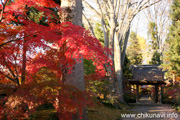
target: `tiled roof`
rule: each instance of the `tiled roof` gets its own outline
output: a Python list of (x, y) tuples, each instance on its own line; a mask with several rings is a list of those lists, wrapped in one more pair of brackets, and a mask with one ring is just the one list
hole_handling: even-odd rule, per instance
[(134, 81), (147, 82), (145, 81), (150, 82), (157, 82), (164, 81), (164, 73), (160, 67), (158, 66), (160, 65), (136, 65), (132, 66), (133, 79), (130, 81)]

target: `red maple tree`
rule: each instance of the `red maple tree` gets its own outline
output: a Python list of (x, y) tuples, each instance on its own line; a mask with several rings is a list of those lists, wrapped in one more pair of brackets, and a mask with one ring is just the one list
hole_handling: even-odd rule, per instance
[(105, 63), (110, 63), (112, 62), (105, 53), (110, 52), (105, 48), (104, 48), (96, 38), (92, 36), (90, 32), (79, 26), (74, 25), (70, 22), (60, 23), (58, 13), (60, 10), (60, 5), (53, 0), (15, 0), (15, 2), (10, 2), (7, 0), (0, 6), (1, 11), (0, 34), (0, 82), (5, 83), (11, 82), (17, 86), (15, 92), (6, 97), (1, 105), (4, 108), (0, 108), (0, 117), (7, 116), (8, 119), (17, 118), (29, 115), (36, 110), (37, 107), (47, 102), (52, 103), (57, 111), (60, 119), (72, 119), (72, 113), (78, 113), (81, 117), (83, 108), (89, 103), (88, 99), (89, 95), (86, 91), (82, 91), (72, 86), (64, 84), (66, 77), (71, 71), (76, 62), (81, 62), (81, 58), (92, 60), (95, 67), (95, 73), (86, 76), (86, 79), (100, 79), (106, 75), (106, 71), (104, 67)]

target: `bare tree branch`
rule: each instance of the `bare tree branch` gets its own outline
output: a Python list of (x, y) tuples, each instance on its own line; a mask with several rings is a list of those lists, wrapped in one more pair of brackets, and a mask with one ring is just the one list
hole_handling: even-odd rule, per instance
[(93, 35), (94, 36), (95, 36), (93, 28), (91, 24), (83, 12), (83, 16), (87, 22), (90, 29)]
[(153, 5), (163, 0), (159, 0), (157, 1), (152, 3), (143, 7), (143, 6), (137, 10), (139, 11), (136, 12), (136, 14), (140, 11)]
[(97, 14), (97, 16), (101, 16), (101, 14), (93, 7), (87, 2), (84, 0), (82, 0), (83, 2), (86, 6)]

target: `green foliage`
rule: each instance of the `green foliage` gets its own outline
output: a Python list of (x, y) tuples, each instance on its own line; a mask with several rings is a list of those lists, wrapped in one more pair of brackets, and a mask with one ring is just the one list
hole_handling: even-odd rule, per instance
[(121, 108), (120, 104), (117, 99), (116, 99), (112, 97), (111, 98), (105, 99), (104, 100), (100, 99), (100, 101), (103, 105), (107, 107), (112, 108), (122, 109), (122, 106)]
[(132, 77), (132, 73), (130, 69), (130, 65), (131, 65), (130, 61), (127, 57), (126, 55), (125, 58), (125, 59), (123, 67), (123, 76), (127, 79), (131, 78)]
[(178, 0), (174, 0), (172, 5), (171, 8), (170, 15), (172, 20), (172, 24), (170, 28), (168, 37), (167, 41), (166, 41), (169, 47), (169, 49), (165, 54), (166, 56), (165, 57), (166, 63), (164, 63), (164, 67), (168, 72), (168, 73), (172, 74), (172, 73), (176, 74), (176, 77), (180, 76), (180, 13), (179, 15), (180, 11), (180, 1)]
[(155, 51), (152, 57), (150, 62), (148, 63), (151, 64), (159, 64), (160, 65), (162, 63), (160, 59), (161, 54), (156, 51)]
[(138, 40), (137, 36), (135, 32), (131, 32), (130, 37), (130, 44), (127, 49), (127, 56), (129, 60), (132, 65), (138, 65), (142, 63), (142, 56), (141, 49), (139, 48), (141, 48), (139, 43)]
[(159, 49), (159, 40), (158, 35), (157, 24), (153, 22), (150, 22), (148, 28), (148, 35), (149, 35), (151, 39), (152, 49), (155, 50)]
[[(33, 7), (27, 7), (26, 9), (28, 10), (26, 14), (27, 14), (29, 20), (30, 20), (40, 25), (48, 26), (48, 22), (47, 24), (48, 21), (46, 15), (45, 16), (44, 12), (42, 12)], [(58, 10), (53, 8), (48, 8), (49, 10), (53, 11), (56, 16), (57, 17), (58, 17), (58, 13), (57, 15)], [(52, 15), (50, 15), (51, 19), (53, 19), (55, 23), (55, 20), (57, 23), (57, 20), (54, 19), (56, 18)]]
[(9, 5), (13, 2), (15, 1), (13, 0), (8, 0), (7, 5)]
[(179, 17), (180, 19), (180, 13), (179, 15), (180, 11), (180, 1), (178, 0), (173, 0), (173, 5), (172, 3), (170, 14), (171, 18), (174, 23), (180, 20)]
[(27, 11), (27, 15), (28, 15), (30, 20), (34, 21), (36, 23), (40, 24), (41, 19), (40, 18), (42, 17), (44, 21), (44, 19), (43, 12), (38, 11), (36, 8), (32, 7), (27, 9), (29, 9), (28, 13)]
[(104, 36), (103, 31), (100, 24), (98, 23), (96, 23), (95, 26), (94, 30), (96, 38), (103, 44), (104, 44)]
[(93, 65), (93, 61), (91, 60), (84, 59), (84, 74), (87, 75), (94, 73), (95, 73), (95, 66)]
[(96, 81), (89, 81), (90, 87), (89, 85), (89, 89), (95, 94), (95, 96), (101, 99), (106, 99), (107, 95), (109, 94), (110, 88), (109, 89), (110, 82), (108, 80), (104, 79)]
[(150, 40), (153, 56), (152, 54), (151, 62), (150, 60), (149, 64), (161, 64), (161, 58), (160, 60), (161, 54), (157, 51), (159, 51), (159, 40), (158, 33), (157, 24), (154, 22), (150, 22), (148, 28), (148, 36), (152, 39)]

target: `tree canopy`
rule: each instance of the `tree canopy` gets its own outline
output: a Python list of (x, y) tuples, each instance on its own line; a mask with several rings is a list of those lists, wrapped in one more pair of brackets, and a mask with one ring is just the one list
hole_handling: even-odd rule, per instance
[(127, 49), (127, 53), (128, 59), (129, 59), (131, 64), (134, 65), (138, 65), (142, 64), (142, 58), (141, 47), (136, 34), (135, 32), (131, 32), (130, 37), (129, 44), (130, 44)]
[(167, 41), (168, 47), (169, 45), (169, 51), (168, 49), (166, 53), (165, 54), (165, 62), (164, 66), (168, 71), (168, 72), (176, 74), (176, 76), (180, 76), (180, 33), (179, 35), (180, 31), (180, 13), (179, 15), (180, 11), (180, 1), (176, 0), (174, 0), (172, 5), (171, 8), (170, 14), (172, 22), (172, 25), (171, 25)]

